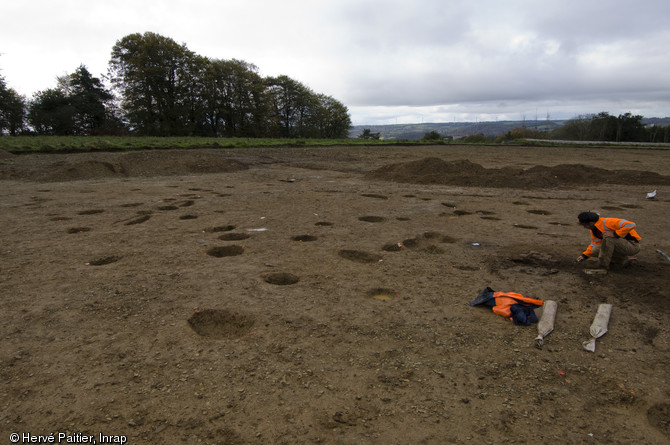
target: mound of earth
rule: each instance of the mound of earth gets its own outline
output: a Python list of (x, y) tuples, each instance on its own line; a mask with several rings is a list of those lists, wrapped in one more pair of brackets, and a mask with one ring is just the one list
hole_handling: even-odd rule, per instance
[(0, 149), (0, 159), (9, 159), (16, 155), (14, 155), (11, 153), (4, 150)]
[(0, 169), (0, 180), (11, 179), (44, 182), (57, 182), (115, 177), (143, 177), (200, 174), (207, 173), (225, 173), (249, 169), (247, 164), (226, 157), (214, 150), (146, 150), (137, 152), (109, 153), (82, 153), (55, 155), (9, 155), (11, 162), (6, 162)]
[(497, 168), (487, 168), (467, 160), (445, 161), (439, 158), (431, 157), (415, 161), (390, 164), (368, 173), (368, 178), (407, 183), (456, 185), (462, 186), (503, 187), (526, 189), (596, 185), (605, 183), (612, 184), (641, 184), (670, 185), (670, 177), (653, 172), (632, 170), (611, 170), (579, 164), (563, 164), (550, 167), (539, 165), (526, 169), (509, 167)]

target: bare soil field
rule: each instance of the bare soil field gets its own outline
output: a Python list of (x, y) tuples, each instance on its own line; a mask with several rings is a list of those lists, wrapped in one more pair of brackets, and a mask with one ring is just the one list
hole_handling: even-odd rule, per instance
[[(0, 336), (0, 441), (18, 432), (21, 444), (41, 435), (102, 442), (101, 434), (132, 444), (443, 444), (447, 443), (670, 444), (670, 291), (670, 263), (655, 250), (670, 253), (670, 150), (517, 147), (435, 146), (177, 150), (61, 155), (0, 155)], [(573, 262), (589, 243), (588, 232), (576, 224), (576, 215), (585, 209), (637, 222), (643, 248), (631, 266), (599, 276), (582, 273), (596, 261)], [(542, 348), (536, 346), (537, 325), (517, 326), (487, 308), (468, 305), (486, 287), (559, 303), (555, 327)], [(583, 349), (600, 303), (613, 304), (608, 333), (598, 339), (595, 354)]]

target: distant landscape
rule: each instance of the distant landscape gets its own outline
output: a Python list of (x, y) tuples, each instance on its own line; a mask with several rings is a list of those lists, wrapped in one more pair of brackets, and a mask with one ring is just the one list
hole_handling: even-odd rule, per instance
[[(468, 122), (436, 123), (401, 124), (381, 125), (356, 125), (351, 128), (349, 134), (349, 138), (357, 138), (365, 129), (369, 129), (371, 133), (379, 133), (381, 139), (414, 140), (418, 140), (423, 138), (425, 134), (434, 131), (445, 137), (452, 137), (456, 139), (463, 138), (470, 135), (481, 134), (487, 136), (496, 137), (518, 128), (527, 128), (533, 130), (550, 132), (564, 125), (568, 120), (518, 120), (512, 121)], [(646, 125), (656, 125), (665, 126), (670, 125), (670, 117), (662, 118), (643, 118), (642, 123)]]

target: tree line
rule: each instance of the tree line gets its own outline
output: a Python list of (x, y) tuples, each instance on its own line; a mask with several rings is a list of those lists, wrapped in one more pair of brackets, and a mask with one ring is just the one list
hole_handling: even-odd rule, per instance
[(117, 41), (112, 50), (107, 79), (109, 88), (82, 64), (71, 74), (57, 78), (57, 87), (37, 92), (28, 100), (6, 85), (4, 78), (0, 75), (0, 134), (81, 135), (108, 135), (245, 137), (324, 138), (334, 139), (347, 137), (351, 122), (347, 107), (333, 97), (316, 93), (300, 82), (287, 76), (261, 77), (256, 66), (241, 60), (219, 60), (198, 55), (168, 37), (147, 32), (128, 35)]
[(645, 125), (642, 121), (644, 116), (627, 113), (614, 116), (605, 111), (595, 114), (581, 115), (567, 121), (559, 127), (549, 131), (524, 127), (517, 128), (497, 137), (488, 137), (482, 134), (469, 136), (463, 141), (468, 142), (503, 142), (521, 139), (538, 139), (584, 141), (625, 142), (670, 143), (670, 125), (665, 126), (659, 125)]

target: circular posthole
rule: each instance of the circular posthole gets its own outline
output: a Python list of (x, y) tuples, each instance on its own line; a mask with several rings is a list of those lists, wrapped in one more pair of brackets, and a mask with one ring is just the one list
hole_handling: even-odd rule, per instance
[(241, 246), (237, 245), (231, 245), (229, 246), (220, 246), (211, 248), (207, 251), (207, 255), (219, 258), (233, 256), (241, 255), (245, 249)]
[(375, 288), (366, 292), (367, 296), (373, 299), (381, 301), (389, 301), (398, 296), (393, 290), (385, 288)]
[(224, 310), (207, 309), (194, 312), (188, 320), (190, 327), (200, 336), (217, 339), (230, 339), (242, 337), (249, 332), (254, 323), (254, 318), (247, 315), (239, 314)]
[(123, 225), (134, 225), (143, 223), (147, 221), (151, 218), (151, 215), (146, 214), (148, 215), (143, 215), (133, 219), (133, 220), (127, 222)]
[(385, 219), (384, 217), (376, 216), (363, 216), (358, 218), (360, 221), (376, 223), (385, 221)]
[(439, 241), (442, 243), (454, 243), (458, 240), (457, 239), (447, 235), (448, 236), (443, 236), (441, 240)]
[(299, 277), (295, 275), (288, 273), (273, 273), (265, 276), (264, 275), (264, 279), (267, 283), (277, 285), (291, 285), (296, 283), (299, 281)]
[(392, 252), (396, 252), (402, 250), (403, 245), (401, 244), (403, 243), (387, 243), (389, 244), (385, 244), (382, 248), (383, 251)]
[(109, 256), (101, 258), (89, 262), (88, 265), (96, 266), (100, 266), (110, 264), (118, 261), (122, 258), (119, 256)]
[(225, 225), (223, 226), (212, 227), (210, 228), (204, 229), (204, 232), (223, 232), (230, 231), (235, 229), (235, 225)]
[(376, 255), (361, 251), (353, 250), (340, 250), (338, 254), (343, 258), (353, 261), (363, 263), (372, 263), (379, 262), (381, 258)]
[(419, 246), (420, 244), (419, 240), (415, 238), (409, 238), (411, 239), (406, 239), (401, 243), (406, 247), (411, 248), (415, 248)]
[(72, 234), (87, 232), (91, 230), (90, 228), (86, 227), (74, 227), (67, 230), (67, 233)]
[(217, 238), (224, 241), (233, 241), (242, 240), (250, 238), (251, 235), (250, 235), (246, 233), (229, 233), (221, 235)]
[(292, 237), (293, 242), (294, 241), (305, 242), (315, 241), (317, 238), (316, 236), (308, 235), (299, 235), (297, 236)]
[(518, 224), (513, 224), (514, 227), (519, 228), (526, 229), (530, 229), (535, 230), (533, 229), (538, 229), (538, 227), (530, 225)]
[(670, 424), (668, 421), (670, 414), (670, 403), (660, 403), (654, 405), (648, 409), (647, 414), (647, 418), (650, 424), (662, 432), (666, 437), (670, 437)]

